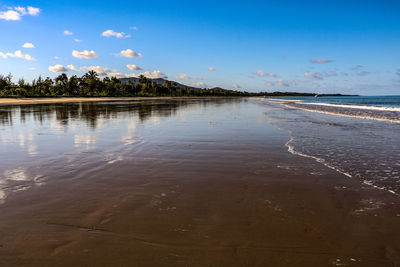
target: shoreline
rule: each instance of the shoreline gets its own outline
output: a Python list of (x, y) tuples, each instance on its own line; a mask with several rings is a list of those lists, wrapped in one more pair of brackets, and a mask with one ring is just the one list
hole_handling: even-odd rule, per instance
[(12, 105), (35, 104), (40, 104), (63, 103), (89, 102), (121, 101), (132, 101), (153, 100), (159, 100), (182, 99), (196, 99), (219, 98), (237, 98), (239, 97), (211, 96), (205, 96), (201, 97), (191, 96), (185, 97), (49, 97), (27, 98), (0, 98), (0, 105)]

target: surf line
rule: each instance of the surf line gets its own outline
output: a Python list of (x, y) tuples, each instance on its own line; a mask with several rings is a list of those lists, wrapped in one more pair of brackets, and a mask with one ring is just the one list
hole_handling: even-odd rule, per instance
[[(347, 177), (352, 179), (357, 179), (349, 173), (343, 171), (327, 163), (324, 159), (316, 157), (316, 156), (305, 154), (301, 152), (295, 150), (294, 146), (290, 144), (294, 141), (294, 139), (292, 131), (283, 129), (277, 125), (273, 123), (266, 113), (264, 113), (267, 117), (268, 123), (277, 129), (288, 134), (290, 138), (289, 139), (284, 145), (287, 149), (288, 152), (294, 155), (312, 159), (321, 164)], [(374, 184), (370, 181), (364, 178), (360, 177), (361, 178), (357, 178), (359, 181), (366, 185), (374, 188), (379, 190), (383, 190), (390, 193), (400, 197), (400, 194), (399, 194), (392, 190), (388, 189), (387, 188), (378, 186)]]
[[(383, 118), (379, 118), (371, 116), (363, 116), (351, 115), (338, 112), (329, 111), (313, 109), (305, 107), (296, 106), (296, 104), (299, 105), (303, 105), (305, 106), (311, 104), (309, 105), (329, 106), (327, 105), (322, 105), (318, 103), (312, 104), (314, 103), (305, 103), (301, 101), (303, 100), (280, 100), (270, 99), (260, 98), (261, 101), (275, 103), (283, 105), (289, 108), (291, 108), (303, 110), (310, 112), (320, 113), (324, 114), (340, 116), (352, 118), (364, 119), (371, 120), (387, 122), (400, 124), (400, 120), (387, 119)], [(345, 105), (334, 105), (338, 107), (342, 107)], [(332, 105), (328, 105), (332, 107), (334, 106)]]

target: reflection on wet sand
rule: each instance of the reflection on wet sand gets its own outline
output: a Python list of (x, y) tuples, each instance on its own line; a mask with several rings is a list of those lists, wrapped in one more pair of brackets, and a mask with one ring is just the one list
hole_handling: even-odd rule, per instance
[(93, 129), (96, 129), (99, 119), (114, 119), (122, 114), (125, 116), (138, 116), (141, 122), (151, 119), (162, 117), (175, 116), (179, 109), (185, 109), (192, 105), (201, 105), (204, 109), (207, 105), (214, 104), (220, 104), (246, 101), (246, 99), (240, 98), (217, 98), (215, 99), (180, 100), (134, 101), (106, 102), (91, 102), (71, 103), (49, 104), (21, 105), (9, 105), (0, 107), (0, 125), (4, 125), (12, 126), (15, 119), (19, 120), (22, 123), (26, 122), (27, 118), (33, 116), (34, 120), (42, 124), (54, 117), (60, 125), (67, 126), (73, 120), (85, 121), (87, 125)]
[[(4, 170), (0, 175), (1, 200), (18, 188), (30, 188), (38, 184), (34, 181), (34, 177), (47, 177), (41, 180), (40, 185), (46, 180), (57, 175), (57, 165), (61, 165), (58, 170), (67, 173), (73, 173), (79, 171), (79, 167), (88, 162), (95, 161), (97, 156), (101, 155), (102, 160), (109, 165), (124, 160), (124, 154), (131, 153), (132, 146), (143, 141), (138, 125), (147, 124), (157, 126), (164, 118), (182, 116), (192, 105), (201, 110), (210, 105), (219, 105), (243, 102), (247, 99), (210, 99), (162, 100), (107, 102), (94, 102), (47, 104), (23, 105), (9, 105), (0, 107), (0, 139), (4, 158), (0, 162), (0, 169)], [(52, 166), (46, 166), (50, 161), (54, 161)], [(119, 148), (118, 141), (122, 144), (125, 148)], [(67, 165), (61, 162), (67, 157)], [(37, 167), (31, 162), (38, 162)]]

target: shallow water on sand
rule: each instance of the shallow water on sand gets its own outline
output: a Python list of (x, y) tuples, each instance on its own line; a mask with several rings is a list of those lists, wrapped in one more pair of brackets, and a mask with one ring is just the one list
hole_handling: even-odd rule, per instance
[(243, 136), (252, 138), (249, 133), (263, 135), (267, 134), (269, 128), (257, 129), (253, 127), (244, 130), (243, 121), (238, 119), (239, 115), (253, 116), (262, 123), (265, 117), (260, 106), (248, 103), (248, 99), (219, 99), (160, 100), (47, 104), (0, 106), (0, 201), (4, 201), (9, 194), (42, 185), (52, 179), (73, 179), (84, 176), (86, 171), (111, 165), (121, 161), (133, 162), (147, 158), (159, 161), (168, 160), (161, 154), (166, 150), (183, 159), (192, 155), (184, 155), (185, 151), (177, 149), (181, 145), (192, 145), (198, 142), (213, 144), (217, 142), (233, 142)]
[(338, 171), (362, 181), (367, 184), (387, 190), (393, 193), (400, 194), (400, 124), (391, 122), (353, 117), (345, 117), (340, 114), (334, 115), (308, 111), (293, 105), (279, 104), (272, 101), (261, 100), (265, 105), (276, 108), (267, 114), (272, 124), (285, 131), (291, 135), (291, 139), (287, 144), (288, 148), (292, 153), (312, 158)]

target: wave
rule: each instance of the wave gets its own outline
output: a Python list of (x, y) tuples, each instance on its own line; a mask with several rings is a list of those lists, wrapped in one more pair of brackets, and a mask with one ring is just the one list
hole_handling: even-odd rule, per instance
[(282, 104), (288, 107), (301, 109), (309, 111), (333, 115), (337, 115), (356, 118), (374, 120), (389, 122), (394, 123), (400, 123), (400, 108), (357, 105), (334, 104), (326, 103), (321, 103), (305, 102), (302, 100), (293, 100), (271, 99), (262, 99), (265, 101)]
[[(381, 106), (363, 105), (340, 104), (327, 103), (307, 102), (309, 101), (300, 100), (296, 100), (286, 99), (288, 100), (280, 99), (267, 99), (267, 101), (270, 101), (280, 103), (290, 102), (299, 104), (304, 105), (311, 105), (324, 106), (340, 108), (350, 108), (355, 109), (370, 110), (389, 111), (400, 112), (400, 107), (385, 107)], [(380, 104), (378, 103), (373, 103), (376, 104)]]
[(370, 110), (389, 111), (400, 112), (400, 108), (389, 107), (371, 106), (363, 105), (359, 105), (339, 104), (321, 103), (305, 102), (298, 102), (298, 104), (316, 105), (325, 106), (335, 107), (340, 108), (340, 107), (345, 108), (359, 109), (366, 110)]
[(362, 177), (355, 177), (349, 173), (338, 168), (328, 163), (325, 159), (315, 156), (311, 155), (301, 152), (297, 151), (292, 143), (295, 141), (293, 134), (293, 132), (289, 130), (285, 130), (270, 121), (271, 126), (272, 125), (279, 130), (285, 132), (289, 134), (290, 138), (285, 144), (284, 146), (287, 148), (288, 152), (294, 155), (299, 156), (306, 158), (312, 159), (328, 168), (333, 170), (349, 178), (354, 179), (358, 179), (364, 184), (373, 188), (386, 191), (397, 196), (400, 196), (400, 194), (390, 189), (383, 186), (379, 186), (375, 184), (373, 180), (368, 180)]

